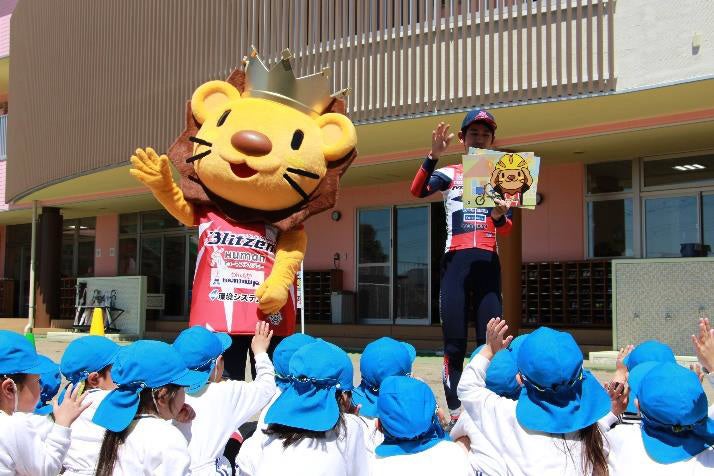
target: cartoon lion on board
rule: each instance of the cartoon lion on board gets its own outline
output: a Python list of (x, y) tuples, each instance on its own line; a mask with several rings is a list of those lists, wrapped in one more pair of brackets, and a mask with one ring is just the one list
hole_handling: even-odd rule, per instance
[(519, 206), (522, 204), (523, 194), (533, 185), (533, 180), (526, 160), (520, 155), (516, 153), (504, 154), (496, 164), (490, 178), (490, 184), (494, 191), (501, 195), (506, 201), (510, 201), (512, 206)]

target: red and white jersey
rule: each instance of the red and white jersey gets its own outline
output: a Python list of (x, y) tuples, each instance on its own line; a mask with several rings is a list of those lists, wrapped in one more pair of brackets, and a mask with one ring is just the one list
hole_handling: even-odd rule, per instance
[(262, 222), (238, 225), (228, 221), (214, 209), (197, 206), (195, 211), (199, 229), (199, 239), (192, 295), (189, 326), (199, 325), (214, 331), (245, 335), (254, 333), (257, 320), (267, 320), (276, 335), (291, 335), (295, 332), (296, 318), (295, 298), (296, 294), (295, 284), (291, 287), (287, 304), (279, 311), (266, 317), (258, 308), (258, 299), (255, 292), (270, 274), (275, 258), (278, 230), (273, 226)]

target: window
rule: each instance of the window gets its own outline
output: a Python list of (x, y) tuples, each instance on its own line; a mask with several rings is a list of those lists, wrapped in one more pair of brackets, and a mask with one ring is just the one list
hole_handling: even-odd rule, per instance
[(632, 161), (619, 161), (613, 162), (590, 164), (586, 165), (587, 173), (587, 193), (592, 194), (627, 192), (632, 191)]
[(588, 258), (621, 257), (669, 258), (713, 255), (711, 249), (714, 245), (714, 153), (696, 155), (600, 163), (586, 165), (586, 191), (587, 249)]
[(588, 256), (592, 258), (627, 257), (632, 257), (636, 255), (635, 247), (633, 205), (634, 200), (633, 187), (633, 161), (618, 161), (586, 165), (586, 199)]
[(644, 160), (643, 166), (644, 188), (672, 186), (678, 187), (701, 183), (714, 181), (714, 154), (709, 155), (705, 155), (652, 160)]
[(650, 258), (663, 257), (679, 257), (682, 245), (693, 243), (699, 243), (699, 230), (697, 212), (697, 196), (687, 196), (685, 197), (674, 197), (652, 198), (644, 200), (646, 257)]
[(87, 218), (63, 220), (62, 248), (61, 265), (60, 272), (62, 277), (90, 277), (94, 276), (94, 259), (96, 224), (96, 217), (89, 217)]
[(431, 206), (402, 206), (358, 210), (358, 317), (364, 320), (389, 322), (398, 321), (429, 323), (431, 299), (430, 232), (430, 221)]
[(593, 201), (588, 203), (588, 212), (589, 234), (588, 239), (590, 257), (634, 257), (633, 238), (633, 225), (632, 206), (633, 202), (631, 198), (611, 200)]
[(185, 227), (164, 210), (157, 210), (140, 213), (119, 215), (118, 275), (142, 275), (147, 277), (147, 292), (165, 294), (165, 306), (163, 310), (147, 310), (147, 319), (185, 319), (189, 314), (192, 284), (198, 238), (196, 229)]

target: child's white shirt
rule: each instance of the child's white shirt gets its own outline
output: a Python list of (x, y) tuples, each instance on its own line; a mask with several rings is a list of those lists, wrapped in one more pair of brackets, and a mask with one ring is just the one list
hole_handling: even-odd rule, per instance
[(237, 474), (243, 476), (271, 476), (285, 474), (292, 476), (368, 476), (370, 472), (371, 457), (365, 446), (364, 437), (364, 423), (355, 415), (344, 414), (345, 426), (338, 438), (334, 431), (327, 432), (326, 439), (307, 438), (287, 448), (283, 448), (283, 441), (274, 435), (266, 435), (260, 428), (243, 444), (236, 460)]
[(220, 458), (219, 466), (223, 466), (223, 451), (230, 437), (238, 427), (262, 410), (274, 395), (276, 388), (274, 377), (274, 368), (266, 352), (255, 355), (256, 369), (256, 379), (252, 382), (236, 381), (230, 380), (208, 384), (196, 395), (186, 395), (185, 402), (193, 408), (197, 416), (191, 423), (174, 423), (187, 439), (191, 461), (191, 470), (193, 475), (215, 475), (217, 471), (216, 461)]
[[(530, 431), (521, 427), (516, 418), (516, 410), (517, 402), (497, 395), (485, 387), (485, 375), (490, 361), (478, 353), (464, 369), (458, 388), (458, 395), (464, 407), (484, 436), (503, 460), (509, 472), (514, 475), (554, 475), (570, 476), (583, 475), (582, 466), (582, 444), (576, 432), (559, 435)], [(607, 440), (603, 437), (606, 451), (607, 453)]]
[(21, 413), (17, 412), (10, 416), (0, 410), (0, 476), (18, 475), (27, 476), (56, 476), (61, 470), (62, 464), (70, 444), (71, 429), (53, 423), (46, 434), (42, 434), (44, 425), (38, 425), (39, 420), (33, 421), (32, 414)]
[(474, 474), (466, 454), (462, 448), (450, 441), (442, 441), (427, 450), (413, 454), (384, 457), (377, 457), (372, 464), (372, 476), (393, 476), (397, 475), (424, 476), (446, 475), (451, 476), (469, 476)]
[(474, 474), (478, 474), (482, 473), (489, 476), (504, 476), (509, 474), (505, 463), (502, 457), (485, 437), (468, 413), (464, 411), (460, 415), (456, 423), (450, 432), (450, 436), (453, 441), (465, 436), (469, 438), (470, 442), (470, 450), (467, 456)]
[(376, 447), (380, 445), (384, 440), (384, 436), (382, 432), (377, 429), (377, 420), (378, 419), (360, 415), (358, 416), (365, 426), (364, 427), (365, 445), (370, 453), (374, 454)]
[(114, 476), (179, 476), (191, 474), (190, 469), (190, 460), (187, 441), (181, 432), (169, 421), (156, 417), (144, 417), (136, 420), (132, 423), (132, 427), (124, 443), (119, 448), (116, 462), (113, 473)]
[(94, 476), (99, 454), (106, 430), (91, 421), (99, 405), (110, 391), (99, 389), (92, 389), (87, 391), (84, 403), (91, 402), (89, 406), (71, 426), (72, 430), (72, 441), (63, 465), (65, 469), (64, 476), (79, 475)]
[(282, 393), (282, 390), (276, 386), (275, 392), (273, 396), (265, 407), (261, 411), (258, 419), (256, 431), (259, 431), (267, 428), (267, 424), (265, 422), (265, 418), (268, 411), (273, 404), (279, 397)]
[(640, 474), (650, 476), (689, 476), (710, 475), (714, 474), (714, 449), (710, 448), (687, 460), (667, 465), (658, 463), (651, 459), (647, 453), (643, 443), (640, 425), (618, 425), (607, 434), (610, 442), (610, 450), (608, 461), (611, 476)]

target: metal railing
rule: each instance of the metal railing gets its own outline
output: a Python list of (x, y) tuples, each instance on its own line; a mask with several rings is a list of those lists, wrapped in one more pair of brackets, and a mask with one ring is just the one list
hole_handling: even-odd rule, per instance
[(241, 44), (254, 44), (269, 63), (277, 62), (281, 50), (287, 46), (296, 56), (296, 72), (301, 75), (311, 74), (324, 65), (331, 67), (334, 90), (348, 85), (354, 92), (348, 99), (348, 111), (356, 122), (367, 122), (393, 117), (467, 108), (473, 106), (595, 93), (614, 89), (614, 0), (450, 0), (446, 1), (382, 0), (299, 0), (290, 2), (266, 1), (259, 4), (243, 2), (245, 28), (241, 34)]

